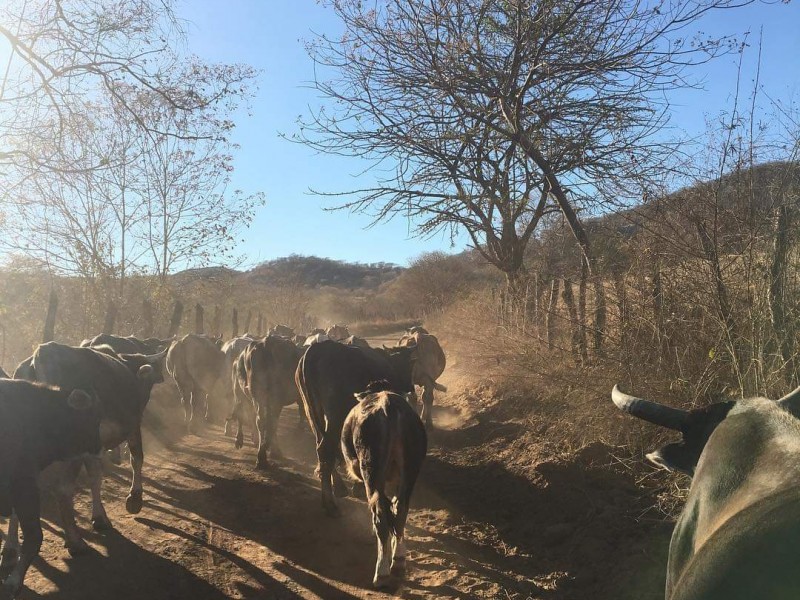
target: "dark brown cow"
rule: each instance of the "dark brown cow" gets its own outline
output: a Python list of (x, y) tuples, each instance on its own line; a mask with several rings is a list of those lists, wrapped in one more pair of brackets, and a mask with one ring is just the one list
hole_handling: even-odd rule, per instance
[(237, 396), (237, 404), (231, 416), (238, 418), (239, 424), (236, 441), (236, 447), (241, 448), (243, 444), (242, 419), (242, 403), (246, 397), (251, 401), (256, 413), (256, 420), (260, 436), (260, 441), (256, 464), (256, 468), (267, 468), (267, 452), (274, 458), (279, 458), (281, 454), (275, 438), (280, 414), (284, 407), (293, 404), (301, 404), (300, 396), (294, 380), (295, 372), (303, 352), (291, 340), (280, 337), (270, 336), (260, 341), (252, 343), (243, 351), (234, 369), (234, 392)]
[[(37, 347), (32, 357), (22, 362), (13, 375), (16, 380), (22, 378), (60, 386), (65, 389), (89, 389), (96, 395), (100, 404), (102, 415), (100, 434), (103, 447), (109, 449), (128, 441), (132, 474), (131, 488), (126, 501), (127, 512), (135, 514), (141, 510), (143, 501), (142, 478), (143, 452), (141, 429), (142, 416), (154, 384), (163, 380), (162, 369), (165, 353), (147, 356), (139, 354), (117, 354), (109, 347), (91, 348), (69, 347), (52, 341)], [(102, 530), (112, 527), (101, 501), (102, 469), (99, 457), (88, 455), (65, 462), (56, 463), (51, 469), (58, 469), (60, 481), (56, 492), (63, 521), (66, 545), (71, 555), (83, 554), (89, 549), (75, 522), (73, 501), (75, 483), (82, 465), (86, 467), (90, 481), (92, 497), (92, 521), (95, 529)], [(16, 547), (16, 523), (13, 518), (9, 525), (9, 546)]]
[(355, 395), (359, 403), (351, 409), (342, 429), (341, 446), (345, 464), (352, 477), (358, 481), (363, 481), (377, 541), (377, 560), (373, 583), (377, 588), (388, 584), (390, 573), (398, 575), (404, 571), (406, 554), (404, 531), (412, 492), (427, 451), (427, 438), (425, 428), (417, 414), (402, 396), (386, 391), (372, 392), (378, 387), (386, 387), (387, 381), (369, 385), (367, 392)]
[(16, 564), (1, 586), (12, 599), (19, 592), (30, 564), (38, 556), (43, 537), (40, 520), (40, 501), (37, 480), (39, 473), (53, 462), (87, 452), (98, 453), (101, 447), (100, 430), (101, 413), (98, 399), (81, 390), (69, 390), (23, 381), (4, 379), (0, 381), (0, 515), (8, 517), (14, 514), (22, 528), (24, 540), (18, 562), (16, 547), (3, 547), (3, 562), (6, 569), (11, 562)]
[(401, 394), (413, 391), (412, 372), (415, 348), (411, 347), (388, 349), (366, 349), (330, 341), (324, 341), (310, 346), (299, 362), (295, 377), (297, 386), (300, 391), (308, 421), (315, 435), (321, 483), (323, 508), (330, 516), (338, 516), (339, 512), (333, 497), (333, 488), (340, 495), (347, 495), (347, 490), (336, 469), (337, 460), (341, 458), (340, 438), (343, 424), (347, 415), (356, 402), (354, 394), (366, 389), (371, 381), (387, 380), (390, 389)]
[(109, 334), (99, 334), (93, 338), (82, 341), (80, 347), (91, 347), (106, 346), (111, 347), (117, 354), (142, 354), (147, 355), (156, 354), (167, 349), (174, 340), (174, 337), (166, 339), (152, 338), (141, 339), (134, 336), (120, 336)]
[[(442, 374), (446, 366), (446, 357), (436, 337), (427, 333), (422, 332), (419, 326), (414, 333), (408, 333), (401, 338), (399, 345), (404, 346), (409, 345), (417, 347), (417, 358), (415, 362), (413, 376), (414, 384), (423, 388), (422, 403), (420, 414), (427, 428), (432, 425), (432, 409), (434, 398), (434, 390), (446, 392), (447, 388), (436, 381)], [(413, 397), (416, 401), (416, 392)]]
[(166, 365), (168, 372), (175, 380), (181, 395), (187, 429), (191, 433), (196, 432), (195, 413), (201, 402), (205, 403), (207, 419), (209, 403), (209, 396), (219, 399), (228, 397), (227, 385), (230, 371), (226, 364), (225, 355), (221, 348), (221, 340), (197, 334), (189, 334), (172, 344), (167, 354)]

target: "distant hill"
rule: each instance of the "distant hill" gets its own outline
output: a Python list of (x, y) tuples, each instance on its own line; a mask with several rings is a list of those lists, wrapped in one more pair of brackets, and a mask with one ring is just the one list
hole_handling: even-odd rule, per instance
[(380, 262), (374, 263), (354, 263), (310, 256), (290, 255), (290, 256), (265, 262), (248, 271), (245, 275), (252, 283), (272, 285), (300, 285), (313, 288), (325, 286), (348, 289), (376, 289), (381, 285), (396, 278), (405, 269), (391, 263)]
[(190, 269), (177, 273), (172, 277), (179, 283), (194, 281), (213, 281), (242, 279), (254, 285), (277, 286), (298, 285), (309, 288), (330, 287), (345, 289), (376, 289), (382, 285), (397, 278), (405, 269), (391, 263), (380, 262), (374, 263), (354, 263), (311, 256), (290, 255), (290, 256), (264, 262), (250, 270), (242, 272), (224, 267), (211, 267)]

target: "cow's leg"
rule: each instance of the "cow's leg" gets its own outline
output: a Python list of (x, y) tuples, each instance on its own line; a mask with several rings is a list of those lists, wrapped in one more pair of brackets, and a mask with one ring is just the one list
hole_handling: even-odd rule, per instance
[(19, 522), (17, 515), (14, 511), (9, 518), (8, 529), (4, 544), (0, 553), (0, 581), (2, 581), (4, 574), (8, 574), (16, 565), (19, 559), (19, 538), (18, 534)]
[(232, 423), (235, 418), (241, 423), (241, 418), (239, 414), (241, 401), (238, 382), (234, 373), (232, 377), (232, 394), (229, 415), (225, 422), (224, 435), (229, 437), (232, 433)]
[(268, 408), (261, 402), (255, 402), (256, 414), (256, 423), (260, 437), (260, 441), (257, 454), (256, 469), (266, 469), (268, 465), (267, 454), (269, 447), (268, 433), (269, 427), (269, 423)]
[(54, 491), (62, 521), (65, 538), (65, 546), (72, 557), (87, 553), (90, 549), (88, 545), (83, 538), (75, 521), (74, 502), (74, 495), (75, 483), (83, 463), (82, 459), (74, 459), (67, 462), (63, 471), (60, 475), (59, 481)]
[(406, 549), (404, 537), (404, 530), (408, 514), (409, 506), (410, 494), (401, 489), (399, 496), (394, 499), (395, 515), (395, 523), (393, 541), (393, 552), (391, 568), (392, 575), (400, 575), (405, 572), (406, 566)]
[(23, 542), (18, 563), (3, 583), (3, 587), (14, 599), (21, 588), (27, 571), (33, 560), (38, 556), (43, 537), (40, 520), (40, 504), (39, 493), (36, 483), (35, 475), (15, 480), (13, 490), (14, 506), (23, 534)]
[(434, 387), (432, 381), (426, 381), (423, 386), (422, 405), (422, 411), (420, 415), (421, 419), (425, 425), (426, 428), (432, 428), (432, 409), (434, 398)]
[(283, 406), (279, 404), (273, 404), (270, 409), (268, 416), (267, 445), (272, 459), (279, 460), (283, 458), (283, 454), (279, 446), (277, 436), (277, 431), (281, 413), (283, 409)]
[(331, 434), (330, 423), (329, 427), (317, 442), (317, 452), (319, 463), (319, 474), (321, 482), (322, 502), (323, 508), (328, 515), (332, 517), (337, 517), (341, 514), (339, 509), (335, 502), (332, 487), (332, 483), (336, 465), (337, 451), (336, 447), (339, 443), (338, 437)]
[(103, 479), (102, 464), (100, 458), (95, 456), (89, 456), (84, 461), (90, 482), (91, 493), (92, 497), (92, 522), (93, 528), (97, 531), (107, 531), (114, 528), (107, 515), (102, 501), (101, 492), (101, 488)]
[(302, 402), (297, 402), (298, 414), (298, 421), (296, 426), (298, 430), (302, 429), (304, 424), (307, 419), (305, 412), (304, 407)]
[(126, 499), (126, 509), (128, 513), (137, 514), (142, 510), (143, 500), (142, 472), (143, 460), (143, 446), (140, 426), (136, 426), (128, 440), (128, 444), (130, 455), (130, 462), (132, 473), (132, 478), (130, 492)]
[(192, 386), (187, 382), (181, 382), (176, 378), (176, 384), (179, 390), (181, 397), (181, 401), (184, 411), (184, 422), (187, 428), (191, 420), (192, 414), (191, 404)]

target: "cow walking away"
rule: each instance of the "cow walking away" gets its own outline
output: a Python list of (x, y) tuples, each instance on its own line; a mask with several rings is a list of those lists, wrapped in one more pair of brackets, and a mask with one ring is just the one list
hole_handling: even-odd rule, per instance
[(342, 430), (341, 447), (345, 464), (351, 477), (364, 483), (368, 505), (377, 542), (377, 560), (373, 582), (376, 587), (384, 587), (389, 583), (391, 574), (401, 575), (405, 568), (406, 550), (404, 540), (404, 532), (412, 492), (427, 451), (427, 438), (424, 425), (416, 413), (402, 396), (388, 391), (375, 391), (388, 386), (388, 381), (370, 384), (364, 393), (356, 394), (357, 403), (348, 414)]
[(107, 346), (113, 349), (117, 354), (142, 354), (147, 355), (156, 354), (166, 350), (175, 339), (174, 337), (165, 339), (153, 338), (140, 339), (134, 336), (120, 336), (109, 334), (100, 334), (90, 339), (83, 340), (80, 345), (82, 347), (94, 347)]
[(23, 531), (24, 539), (18, 561), (16, 546), (8, 546), (8, 539), (2, 551), (3, 574), (12, 568), (1, 587), (12, 599), (19, 592), (30, 564), (38, 556), (43, 537), (40, 520), (40, 500), (37, 479), (40, 472), (53, 462), (84, 453), (98, 453), (101, 447), (100, 434), (101, 411), (97, 398), (82, 390), (67, 390), (20, 380), (1, 379), (0, 384), (0, 515), (8, 517), (14, 514)]
[[(227, 409), (227, 414), (232, 414), (237, 407), (237, 386), (235, 365), (240, 356), (250, 343), (258, 341), (259, 338), (253, 336), (245, 335), (244, 336), (234, 337), (223, 344), (221, 348), (225, 356), (225, 364), (224, 369), (226, 373), (230, 373), (233, 378), (233, 382), (232, 393), (226, 394), (227, 402), (225, 402)], [(247, 411), (247, 415), (241, 418), (245, 418), (252, 427), (254, 444), (257, 444), (257, 434), (255, 424), (255, 418), (252, 411)], [(224, 432), (226, 436), (231, 434), (231, 418), (226, 418)], [(244, 405), (238, 408), (245, 410)]]
[(184, 411), (186, 427), (190, 434), (198, 431), (195, 421), (196, 413), (201, 404), (205, 403), (205, 418), (209, 419), (209, 403), (228, 397), (228, 386), (230, 369), (227, 365), (220, 340), (197, 334), (188, 334), (171, 345), (167, 354), (166, 363), (167, 371), (175, 380), (180, 393)]
[[(420, 415), (426, 427), (430, 428), (432, 424), (432, 408), (434, 400), (434, 389), (445, 393), (448, 389), (436, 381), (442, 374), (446, 366), (446, 357), (436, 337), (428, 333), (421, 327), (415, 327), (408, 331), (399, 342), (399, 346), (411, 345), (417, 347), (417, 357), (414, 365), (413, 380), (415, 385), (423, 388), (422, 403), (420, 410)], [(415, 404), (417, 403), (416, 392), (412, 394)]]
[(388, 349), (371, 349), (344, 345), (330, 340), (309, 346), (299, 363), (295, 376), (296, 384), (300, 392), (308, 421), (315, 436), (323, 507), (328, 515), (337, 517), (340, 513), (333, 496), (334, 489), (339, 496), (347, 495), (347, 489), (336, 469), (337, 462), (341, 457), (341, 433), (344, 422), (350, 410), (357, 403), (353, 394), (365, 390), (371, 381), (387, 380), (389, 389), (402, 395), (413, 391), (412, 370), (416, 349), (412, 346)]
[(760, 598), (783, 600), (800, 598), (800, 574), (797, 551), (800, 543), (800, 388), (777, 402), (764, 397), (718, 402), (704, 408), (683, 410), (624, 394), (615, 385), (611, 399), (623, 411), (657, 425), (680, 432), (683, 439), (646, 455), (652, 463), (668, 470), (678, 470), (693, 477), (686, 504), (677, 522), (670, 542), (665, 595), (666, 600), (750, 600)]
[(243, 404), (246, 398), (251, 401), (256, 414), (256, 420), (260, 437), (256, 468), (267, 468), (267, 452), (274, 458), (280, 458), (281, 454), (276, 439), (278, 422), (282, 409), (286, 406), (293, 404), (301, 405), (301, 399), (295, 383), (295, 372), (303, 352), (290, 339), (271, 336), (250, 344), (242, 353), (234, 369), (234, 392), (237, 401), (230, 418), (237, 418), (239, 425), (236, 440), (236, 447), (240, 448), (243, 444), (242, 420)]
[[(22, 362), (14, 373), (14, 378), (46, 383), (66, 389), (92, 390), (98, 400), (102, 417), (100, 424), (100, 439), (103, 448), (109, 449), (128, 441), (132, 476), (130, 492), (126, 500), (126, 510), (134, 515), (141, 510), (143, 502), (142, 472), (143, 452), (141, 429), (142, 416), (149, 399), (153, 385), (163, 380), (162, 369), (165, 352), (154, 355), (117, 354), (110, 348), (80, 348), (49, 342), (37, 347), (32, 357)], [(75, 484), (81, 467), (85, 465), (89, 477), (92, 497), (92, 521), (94, 529), (101, 530), (112, 528), (101, 499), (102, 469), (99, 456), (86, 455), (68, 461), (55, 463), (47, 471), (58, 483), (55, 490), (64, 529), (66, 546), (72, 556), (85, 553), (89, 548), (75, 522), (73, 500)], [(11, 553), (18, 547), (17, 534), (17, 522), (13, 516), (10, 522), (6, 548), (0, 570), (15, 558)]]

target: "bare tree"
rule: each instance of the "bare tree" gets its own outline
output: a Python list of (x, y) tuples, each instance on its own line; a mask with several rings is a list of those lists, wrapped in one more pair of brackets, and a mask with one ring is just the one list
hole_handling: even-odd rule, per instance
[[(680, 0), (646, 7), (632, 0), (450, 0), (442, 2), (391, 0), (374, 5), (356, 0), (333, 0), (328, 3), (344, 25), (344, 34), (335, 38), (317, 37), (308, 48), (318, 66), (315, 87), (328, 103), (302, 120), (298, 139), (322, 151), (362, 157), (375, 165), (376, 185), (348, 192), (357, 198), (344, 206), (370, 212), (379, 220), (399, 213), (417, 219), (422, 235), (443, 226), (466, 230), (485, 258), (503, 270), (513, 284), (523, 266), (521, 256), (543, 214), (555, 207), (562, 212), (582, 250), (588, 277), (597, 271), (589, 237), (578, 215), (580, 207), (591, 200), (627, 192), (632, 184), (650, 176), (671, 147), (655, 142), (653, 136), (669, 122), (666, 91), (687, 85), (686, 69), (737, 47), (732, 39), (693, 37), (690, 29), (706, 12), (746, 4), (747, 0)], [(605, 322), (605, 296), (602, 284), (595, 277), (595, 322)], [(600, 347), (603, 338), (596, 333), (595, 346)]]

